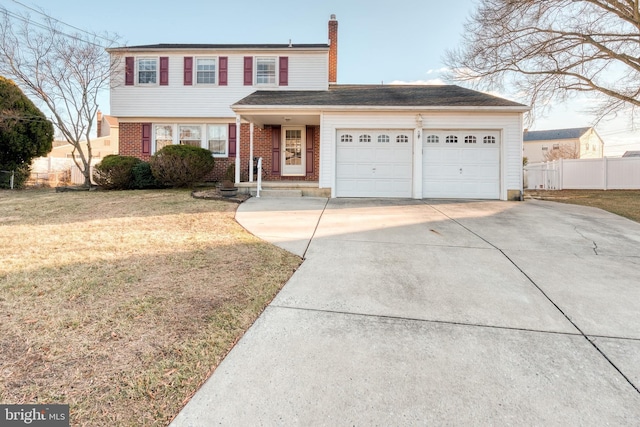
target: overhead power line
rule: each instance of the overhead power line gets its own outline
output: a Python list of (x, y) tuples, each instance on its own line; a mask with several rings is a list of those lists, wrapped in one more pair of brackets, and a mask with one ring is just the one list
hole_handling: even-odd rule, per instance
[[(98, 47), (104, 48), (104, 45), (87, 40), (76, 35), (70, 34), (65, 32), (35, 21), (29, 19), (5, 8), (4, 6), (0, 6), (0, 11), (10, 17), (21, 21), (27, 24), (47, 31), (51, 31), (62, 36)], [(95, 35), (91, 36), (100, 37)]]
[(11, 0), (12, 2), (17, 4), (40, 15), (59, 23), (63, 25), (74, 29), (75, 30), (93, 37), (99, 38), (108, 42), (117, 44), (117, 41), (83, 29), (63, 21), (53, 17), (53, 16), (47, 14), (42, 11), (27, 5), (17, 0)]

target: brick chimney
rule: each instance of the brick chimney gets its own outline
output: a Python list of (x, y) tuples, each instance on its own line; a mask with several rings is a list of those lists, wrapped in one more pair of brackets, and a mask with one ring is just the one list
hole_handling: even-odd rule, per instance
[(329, 84), (335, 84), (337, 81), (337, 65), (338, 43), (338, 22), (336, 19), (336, 15), (332, 14), (329, 21), (328, 25), (329, 51)]
[(101, 135), (102, 120), (103, 116), (100, 110), (98, 110), (97, 113), (96, 121), (97, 123), (97, 137), (100, 137)]

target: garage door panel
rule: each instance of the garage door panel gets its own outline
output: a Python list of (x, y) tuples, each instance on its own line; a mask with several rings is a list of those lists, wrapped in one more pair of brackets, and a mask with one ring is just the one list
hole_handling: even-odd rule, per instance
[(337, 174), (345, 178), (352, 178), (356, 176), (357, 176), (356, 164), (354, 163), (342, 163), (337, 165)]
[[(499, 131), (489, 130), (422, 130), (426, 137), (423, 143), (423, 197), (446, 198), (468, 198), (499, 199), (500, 193), (500, 166)], [(458, 137), (458, 144), (445, 143), (447, 136)], [(438, 143), (428, 142), (428, 135), (433, 135), (439, 138)], [(483, 143), (485, 137), (496, 142), (491, 144)], [(465, 140), (472, 141), (475, 136), (475, 143), (465, 143)], [(436, 138), (432, 136), (431, 141)]]
[[(405, 131), (375, 130), (342, 130), (337, 132), (336, 175), (336, 196), (341, 197), (411, 197), (412, 188), (413, 152), (410, 137), (413, 132)], [(407, 135), (408, 142), (398, 143), (397, 138), (400, 134)]]
[(353, 163), (351, 167), (352, 167), (355, 172), (355, 177), (362, 179), (368, 179), (372, 177), (374, 172), (372, 166), (368, 164), (357, 163)]
[(343, 162), (353, 162), (357, 157), (357, 149), (354, 147), (341, 147), (341, 154)]

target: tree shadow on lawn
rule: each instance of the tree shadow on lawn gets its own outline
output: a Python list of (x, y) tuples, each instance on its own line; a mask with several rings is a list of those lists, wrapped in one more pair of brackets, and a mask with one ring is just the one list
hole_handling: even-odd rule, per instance
[(7, 403), (70, 403), (72, 425), (165, 425), (181, 408), (278, 291), (300, 264), (300, 258), (254, 238), (251, 242), (228, 245), (209, 245), (190, 251), (127, 256), (108, 262), (99, 260), (0, 273), (0, 312), (3, 318), (0, 329), (3, 339), (0, 343), (0, 400)]

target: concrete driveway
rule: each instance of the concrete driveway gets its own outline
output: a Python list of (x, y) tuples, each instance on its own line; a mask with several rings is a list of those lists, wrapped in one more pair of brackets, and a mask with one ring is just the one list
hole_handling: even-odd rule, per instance
[(306, 258), (303, 265), (174, 421), (173, 426), (236, 425), (505, 425), (639, 425), (640, 417), (640, 224), (596, 209), (544, 202), (442, 201), (301, 198), (297, 199), (250, 199), (239, 207), (236, 219), (251, 232)]

